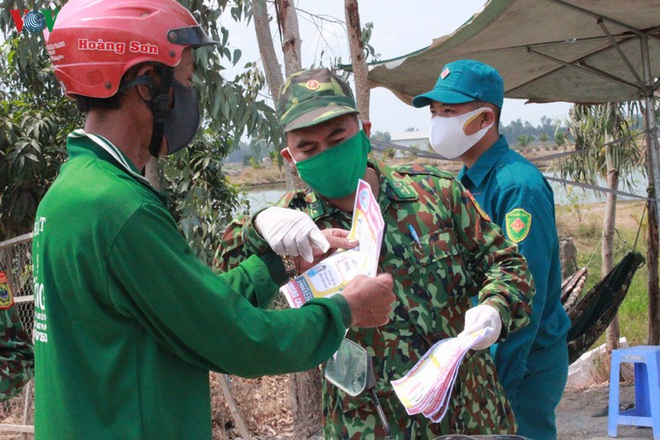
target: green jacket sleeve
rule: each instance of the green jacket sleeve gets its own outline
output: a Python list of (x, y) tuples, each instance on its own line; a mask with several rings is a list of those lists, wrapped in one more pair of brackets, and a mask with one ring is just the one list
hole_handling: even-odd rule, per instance
[(298, 310), (265, 310), (255, 307), (267, 304), (278, 291), (278, 282), (284, 282), (284, 270), (278, 257), (271, 253), (248, 257), (231, 270), (218, 275), (199, 261), (177, 230), (173, 221), (161, 206), (147, 204), (138, 209), (123, 229), (111, 251), (108, 269), (112, 282), (120, 287), (110, 292), (107, 301), (126, 318), (136, 320), (162, 345), (190, 363), (208, 369), (246, 377), (268, 374), (279, 374), (309, 369), (323, 362), (337, 350), (345, 331), (339, 302), (328, 299), (313, 300)]

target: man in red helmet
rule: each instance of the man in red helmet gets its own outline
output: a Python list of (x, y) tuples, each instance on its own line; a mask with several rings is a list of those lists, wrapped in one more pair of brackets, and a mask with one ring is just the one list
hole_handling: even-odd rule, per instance
[[(46, 45), (59, 82), (86, 114), (85, 129), (72, 132), (67, 141), (69, 158), (39, 206), (35, 221), (33, 248), (35, 306), (35, 438), (90, 439), (211, 439), (210, 399), (208, 369), (247, 377), (307, 370), (326, 360), (337, 348), (350, 325), (370, 327), (387, 323), (393, 297), (391, 276), (357, 277), (340, 296), (310, 301), (301, 309), (281, 311), (259, 309), (270, 302), (288, 275), (282, 260), (272, 250), (251, 257), (235, 269), (218, 276), (200, 262), (182, 237), (166, 207), (164, 198), (140, 175), (149, 158), (182, 149), (197, 131), (199, 113), (191, 83), (194, 67), (191, 49), (212, 43), (189, 12), (173, 0), (70, 0), (62, 9)], [(345, 231), (320, 232), (308, 216), (280, 208), (258, 214), (253, 226), (281, 253), (290, 253), (299, 269), (331, 247), (346, 246)]]

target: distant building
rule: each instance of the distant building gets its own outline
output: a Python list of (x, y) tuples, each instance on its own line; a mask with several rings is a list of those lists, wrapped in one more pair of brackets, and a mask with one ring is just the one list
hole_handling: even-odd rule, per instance
[(391, 143), (397, 145), (401, 145), (401, 146), (417, 148), (423, 151), (429, 151), (430, 144), (429, 143), (429, 131), (406, 131), (408, 132), (396, 133), (391, 135)]

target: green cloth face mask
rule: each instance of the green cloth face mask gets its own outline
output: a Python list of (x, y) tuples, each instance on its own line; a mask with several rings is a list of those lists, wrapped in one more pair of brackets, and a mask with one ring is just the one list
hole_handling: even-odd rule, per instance
[(366, 171), (368, 153), (372, 149), (368, 138), (362, 129), (357, 134), (337, 145), (308, 159), (295, 163), (297, 169), (301, 179), (317, 192), (330, 199), (336, 199), (345, 197), (356, 191), (358, 180), (363, 177)]

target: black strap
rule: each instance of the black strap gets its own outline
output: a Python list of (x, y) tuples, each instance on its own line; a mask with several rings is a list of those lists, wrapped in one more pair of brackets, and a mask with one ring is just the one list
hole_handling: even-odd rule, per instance
[(148, 103), (153, 115), (153, 122), (151, 142), (149, 148), (150, 154), (155, 157), (158, 157), (163, 138), (164, 128), (164, 123), (169, 110), (169, 100), (170, 102), (169, 91), (174, 69), (170, 67), (163, 67), (161, 74), (161, 82), (158, 94)]
[(144, 85), (148, 87), (151, 96), (151, 100), (146, 102), (153, 114), (152, 135), (149, 147), (149, 151), (152, 156), (158, 157), (162, 141), (164, 130), (164, 123), (170, 109), (169, 103), (170, 99), (169, 92), (174, 70), (172, 67), (164, 66), (158, 69), (161, 76), (160, 87), (152, 77), (144, 75), (139, 76), (121, 85), (119, 91), (139, 85)]

